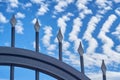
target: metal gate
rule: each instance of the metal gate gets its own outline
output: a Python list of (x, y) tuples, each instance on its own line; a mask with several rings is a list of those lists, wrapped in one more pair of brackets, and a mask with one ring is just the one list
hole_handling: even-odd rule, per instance
[[(44, 73), (54, 77), (57, 79), (62, 80), (89, 80), (89, 78), (85, 76), (85, 75), (80, 72), (76, 70), (70, 66), (61, 61), (58, 60), (46, 55), (37, 53), (37, 52), (32, 51), (23, 49), (16, 48), (6, 47), (0, 47), (0, 65), (10, 65), (12, 69), (12, 66), (16, 66), (23, 67), (35, 70), (37, 70)], [(10, 72), (11, 70), (10, 74), (11, 73), (10, 75), (11, 79), (14, 79), (14, 73), (11, 69)]]

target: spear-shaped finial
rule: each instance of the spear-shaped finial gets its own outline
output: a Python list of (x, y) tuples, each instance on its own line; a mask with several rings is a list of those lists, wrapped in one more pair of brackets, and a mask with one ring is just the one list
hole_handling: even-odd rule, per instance
[(39, 52), (39, 32), (40, 26), (37, 18), (36, 21), (36, 22), (34, 26), (36, 32), (36, 36), (35, 43), (36, 47), (34, 48), (36, 48), (36, 52)]
[(14, 14), (10, 20), (11, 26), (12, 26), (11, 29), (11, 47), (15, 47), (15, 26), (17, 22)]
[(81, 67), (81, 71), (84, 75), (84, 61), (83, 56), (84, 50), (83, 50), (81, 42), (80, 43), (78, 48), (78, 52), (80, 55), (80, 61)]
[(103, 80), (106, 80), (106, 67), (104, 61), (105, 60), (102, 60), (101, 71), (102, 69), (103, 76)]

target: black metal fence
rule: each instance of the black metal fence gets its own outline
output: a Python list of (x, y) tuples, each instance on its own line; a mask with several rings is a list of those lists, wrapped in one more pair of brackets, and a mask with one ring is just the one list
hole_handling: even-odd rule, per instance
[[(35, 45), (36, 43), (35, 50), (36, 52), (31, 51), (22, 49), (15, 48), (15, 26), (17, 22), (14, 15), (13, 15), (10, 21), (12, 27), (11, 28), (11, 48), (5, 47), (0, 47), (0, 65), (9, 65), (10, 67), (10, 80), (14, 80), (14, 68), (15, 66), (19, 66), (28, 68), (36, 70), (35, 71), (35, 80), (39, 80), (39, 72), (43, 72), (52, 76), (59, 80), (91, 80), (85, 75), (84, 66), (84, 57), (83, 55), (84, 51), (82, 47), (81, 42), (80, 42), (78, 50), (78, 52), (80, 55), (80, 60), (81, 72), (80, 72), (69, 66), (63, 62), (62, 61), (62, 41), (63, 37), (60, 28), (57, 36), (57, 37), (59, 45), (59, 60), (57, 60), (51, 57), (41, 54), (36, 54), (39, 53), (39, 32), (40, 26), (38, 22), (38, 20), (36, 20), (36, 22), (34, 26), (35, 30)], [(103, 59), (102, 62), (101, 69), (103, 73), (103, 80), (106, 80), (106, 67)], [(29, 55), (27, 54), (28, 52), (29, 54)]]

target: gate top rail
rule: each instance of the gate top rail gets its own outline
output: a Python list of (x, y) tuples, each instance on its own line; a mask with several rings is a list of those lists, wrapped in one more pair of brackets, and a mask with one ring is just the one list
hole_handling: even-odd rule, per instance
[[(63, 62), (49, 56), (44, 54), (38, 54), (38, 52), (36, 52), (29, 50), (17, 48), (5, 47), (0, 47), (0, 64), (7, 65), (14, 64), (12, 65), (20, 66), (33, 69), (37, 69), (43, 72), (55, 77), (60, 78), (67, 80), (72, 77), (73, 77), (73, 80), (90, 80), (89, 78), (80, 72), (76, 70), (72, 67)], [(65, 78), (66, 76), (66, 74), (69, 78)], [(65, 75), (63, 75), (64, 73)]]

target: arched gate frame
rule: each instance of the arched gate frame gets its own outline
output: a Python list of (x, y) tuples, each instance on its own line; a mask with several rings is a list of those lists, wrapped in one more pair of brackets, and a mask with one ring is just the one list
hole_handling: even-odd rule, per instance
[(35, 70), (39, 70), (39, 71), (54, 77), (60, 80), (90, 80), (89, 78), (80, 72), (76, 70), (70, 66), (61, 61), (58, 60), (49, 56), (42, 54), (40, 54), (36, 52), (24, 49), (17, 48), (5, 47), (0, 47), (0, 65), (8, 65), (12, 66), (10, 65), (16, 66), (23, 67)]

